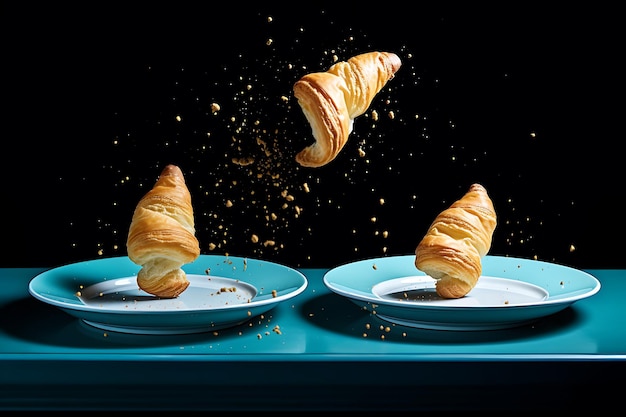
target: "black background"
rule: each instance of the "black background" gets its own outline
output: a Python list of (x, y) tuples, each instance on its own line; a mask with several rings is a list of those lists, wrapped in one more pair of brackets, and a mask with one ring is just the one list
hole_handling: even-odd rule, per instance
[[(125, 255), (125, 238), (134, 207), (168, 162), (181, 166), (193, 197), (197, 232), (202, 252), (257, 257), (298, 267), (328, 267), (363, 258), (412, 253), (433, 218), (466, 191), (472, 182), (482, 182), (492, 197), (499, 219), (490, 254), (539, 259), (584, 268), (625, 268), (623, 190), (621, 57), (623, 34), (616, 10), (601, 7), (552, 9), (526, 3), (501, 7), (415, 4), (405, 8), (393, 3), (376, 8), (292, 3), (289, 7), (222, 5), (214, 11), (210, 3), (190, 6), (183, 2), (145, 6), (93, 2), (75, 5), (2, 6), (3, 96), (2, 127), (5, 195), (2, 199), (3, 244), (0, 267), (53, 266), (96, 258)], [(314, 139), (290, 88), (307, 72), (324, 71), (335, 61), (373, 50), (397, 52), (404, 65), (377, 96), (367, 114), (356, 118), (352, 135), (339, 157), (329, 165), (314, 169), (298, 167), (292, 156)], [(231, 158), (253, 156), (256, 162), (244, 168), (231, 163)], [(283, 189), (296, 199), (283, 209)], [(221, 110), (213, 115), (210, 104), (219, 102)], [(370, 115), (373, 109), (382, 116), (376, 123)], [(272, 152), (268, 157), (259, 143), (266, 143)], [(266, 221), (270, 212), (278, 213), (278, 220)], [(251, 242), (252, 233), (260, 236), (260, 243)], [(357, 156), (359, 147), (366, 151), (366, 158)]]

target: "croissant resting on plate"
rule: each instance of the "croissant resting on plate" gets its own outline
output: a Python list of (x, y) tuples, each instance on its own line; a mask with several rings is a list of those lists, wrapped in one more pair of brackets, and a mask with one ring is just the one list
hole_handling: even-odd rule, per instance
[(415, 250), (415, 266), (436, 280), (436, 291), (442, 298), (461, 298), (471, 291), (477, 283), (482, 271), (482, 258), (489, 251), (493, 233), (497, 223), (496, 215), (493, 204), (484, 187), (479, 184), (473, 184), (464, 196), (438, 215)]
[(353, 127), (353, 120), (364, 113), (369, 107), (374, 97), (400, 68), (401, 62), (397, 54), (386, 52), (369, 52), (355, 56), (344, 62), (339, 62), (333, 65), (325, 72), (310, 73), (304, 76), (294, 84), (293, 91), (304, 114), (310, 125), (316, 142), (296, 154), (296, 161), (304, 167), (320, 167), (332, 161), (344, 146)]
[(190, 193), (186, 185), (183, 174), (179, 167), (170, 164), (165, 167), (152, 189), (139, 201), (134, 212), (128, 234), (127, 245), (128, 256), (135, 263), (142, 267), (137, 276), (137, 282), (140, 288), (148, 293), (164, 298), (174, 298), (181, 294), (189, 285), (185, 272), (181, 269), (182, 265), (194, 261), (200, 255), (199, 242), (195, 236), (194, 219)]

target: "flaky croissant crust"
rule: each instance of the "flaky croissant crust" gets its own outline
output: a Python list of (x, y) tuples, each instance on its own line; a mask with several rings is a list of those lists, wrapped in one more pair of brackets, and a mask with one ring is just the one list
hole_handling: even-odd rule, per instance
[(127, 240), (128, 257), (135, 263), (142, 266), (137, 277), (138, 284), (141, 289), (151, 294), (166, 298), (176, 297), (188, 287), (189, 283), (181, 268), (183, 264), (194, 261), (200, 254), (199, 243), (195, 235), (193, 211), (190, 194), (180, 168), (174, 165), (168, 165), (164, 169), (153, 187), (138, 203), (133, 214)]
[(304, 114), (311, 127), (315, 142), (301, 151), (296, 156), (296, 160), (300, 165), (308, 167), (320, 167), (330, 162), (336, 157), (347, 141), (349, 135), (352, 131), (354, 119), (364, 113), (369, 107), (375, 96), (401, 67), (401, 60), (396, 54), (388, 52), (369, 52), (354, 56), (346, 61), (336, 63), (325, 72), (310, 73), (304, 76), (294, 84), (293, 91)]
[(491, 246), (492, 238), (497, 222), (494, 206), (484, 187), (479, 184), (473, 184), (465, 195), (437, 216), (415, 250), (415, 267), (436, 279), (436, 291), (442, 298), (461, 298), (474, 288), (482, 272), (482, 257), (487, 254)]

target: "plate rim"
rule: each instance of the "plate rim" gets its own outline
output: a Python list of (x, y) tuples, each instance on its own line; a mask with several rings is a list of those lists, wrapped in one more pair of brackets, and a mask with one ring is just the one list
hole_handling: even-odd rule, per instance
[[(340, 269), (359, 263), (374, 262), (388, 262), (401, 259), (412, 260), (407, 263), (407, 275), (402, 277), (417, 276), (428, 276), (417, 268), (411, 269), (409, 265), (413, 265), (415, 254), (405, 254), (380, 257), (367, 258), (345, 263), (332, 268), (324, 273), (323, 282), (328, 289), (335, 293), (351, 299), (367, 302), (371, 304), (405, 308), (411, 310), (419, 310), (428, 309), (452, 311), (465, 310), (480, 310), (500, 308), (513, 309), (518, 308), (539, 307), (537, 308), (561, 305), (567, 306), (577, 301), (591, 296), (600, 291), (601, 283), (597, 278), (585, 271), (573, 268), (565, 265), (536, 260), (515, 257), (492, 255), (486, 255), (483, 261), (505, 261), (513, 263), (518, 262), (532, 262), (538, 265), (555, 266), (574, 271), (585, 276), (594, 284), (589, 291), (568, 297), (553, 298), (549, 288), (537, 285), (547, 291), (549, 295), (547, 299), (540, 302), (533, 303), (495, 306), (455, 306), (433, 305), (414, 303), (408, 303), (401, 301), (389, 299), (382, 299), (371, 291), (374, 285), (370, 286), (370, 292), (350, 292), (347, 285), (341, 285), (348, 290), (337, 287), (338, 283), (330, 281), (330, 277)], [(389, 277), (378, 282), (383, 282), (390, 279), (403, 278), (400, 276), (395, 277)], [(491, 273), (486, 276), (495, 277)]]
[[(308, 279), (301, 271), (283, 264), (249, 257), (226, 255), (207, 254), (198, 256), (195, 262), (182, 266), (188, 275), (202, 275), (195, 269), (194, 263), (200, 261), (221, 261), (226, 260), (242, 262), (249, 267), (250, 262), (257, 263), (264, 266), (268, 265), (272, 267), (288, 271), (298, 279), (295, 287), (288, 287), (289, 291), (274, 297), (253, 300), (249, 303), (235, 304), (206, 308), (174, 310), (125, 310), (98, 308), (80, 303), (74, 304), (61, 301), (46, 295), (37, 289), (37, 285), (41, 285), (52, 277), (66, 269), (85, 267), (89, 264), (98, 267), (106, 266), (107, 263), (120, 263), (117, 267), (123, 269), (127, 267), (135, 270), (119, 276), (104, 278), (100, 281), (90, 283), (90, 285), (104, 281), (130, 278), (134, 277), (141, 267), (132, 263), (128, 257), (124, 256), (87, 260), (63, 265), (45, 270), (30, 279), (28, 285), (28, 292), (33, 298), (50, 305), (62, 309), (93, 314), (127, 316), (154, 316), (159, 315), (174, 316), (178, 315), (219, 313), (229, 311), (257, 309), (261, 307), (272, 307), (291, 298), (295, 297), (305, 291), (308, 286)], [(237, 280), (253, 286), (258, 289), (258, 285), (242, 279), (238, 279), (218, 273), (217, 277)], [(68, 299), (74, 294), (68, 294)]]

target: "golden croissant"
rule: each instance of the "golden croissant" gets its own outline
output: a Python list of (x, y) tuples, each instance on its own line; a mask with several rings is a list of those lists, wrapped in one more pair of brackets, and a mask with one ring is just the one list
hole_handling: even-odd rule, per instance
[(438, 215), (430, 226), (426, 234), (415, 249), (415, 267), (436, 280), (436, 291), (442, 298), (460, 298), (466, 295), (475, 287), (482, 272), (482, 259), (487, 253), (491, 246), (492, 236), (497, 223), (496, 215), (493, 204), (485, 188), (479, 184), (473, 184), (464, 196)]
[(395, 74), (401, 66), (400, 58), (396, 54), (387, 52), (369, 52), (354, 56), (346, 61), (336, 63), (325, 72), (318, 72), (305, 75), (294, 84), (293, 91), (304, 114), (311, 127), (315, 142), (301, 151), (296, 156), (296, 160), (300, 165), (308, 167), (320, 167), (332, 161), (342, 149), (352, 131), (354, 119), (364, 113), (369, 107), (375, 96)]
[(169, 164), (164, 168), (152, 189), (142, 197), (135, 209), (130, 226), (127, 241), (127, 250), (129, 258), (135, 263), (142, 266), (137, 276), (138, 286), (146, 292), (162, 298), (175, 298), (188, 288), (189, 282), (185, 273), (181, 268), (184, 264), (192, 262), (200, 255), (199, 243), (195, 235), (194, 217), (190, 193), (181, 170), (178, 166)]

